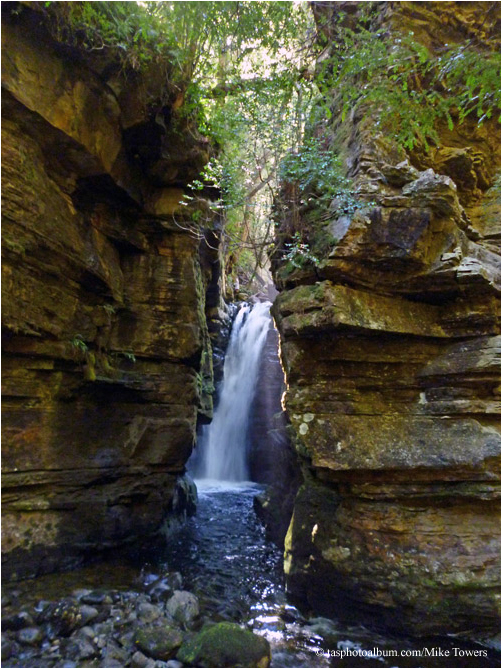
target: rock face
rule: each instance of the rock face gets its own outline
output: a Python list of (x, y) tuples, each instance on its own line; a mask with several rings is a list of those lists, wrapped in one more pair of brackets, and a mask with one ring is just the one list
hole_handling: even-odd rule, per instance
[(249, 431), (251, 444), (249, 458), (251, 480), (266, 484), (268, 488), (254, 499), (254, 509), (264, 524), (271, 539), (282, 548), (292, 512), (293, 503), (301, 481), (301, 472), (295, 452), (290, 442), (289, 427), (286, 413), (281, 404), (281, 399), (285, 390), (284, 375), (278, 355), (278, 332), (271, 324), (262, 354), (255, 395), (251, 409)]
[[(287, 374), (286, 402), (306, 480), (298, 494), (286, 542), (285, 565), (289, 592), (323, 614), (348, 616), (418, 634), (491, 632), (498, 629), (499, 557), (499, 272), (495, 225), (501, 218), (496, 183), (500, 142), (497, 124), (478, 125), (468, 120), (460, 130), (441, 130), (441, 145), (427, 154), (408, 155), (386, 138), (376, 135), (374, 126), (360, 114), (332, 126), (332, 146), (342, 154), (358, 191), (373, 202), (352, 215), (333, 210), (330, 219), (319, 224), (336, 241), (317, 268), (296, 270), (285, 276), (283, 259), (275, 258), (275, 274), (282, 291), (273, 308), (281, 334), (283, 361)], [(410, 3), (380, 3), (392, 30), (417, 29), (416, 37), (430, 44), (481, 26), (478, 39), (485, 40), (491, 26), (479, 20), (477, 3)], [(313, 3), (326, 17), (358, 3)]]
[(50, 39), (39, 7), (13, 2), (3, 13), (3, 306), (3, 567), (5, 576), (22, 577), (73, 564), (84, 556), (168, 528), (172, 519), (193, 508), (193, 488), (183, 479), (185, 463), (191, 452), (198, 415), (210, 417), (212, 382), (211, 342), (206, 314), (217, 314), (220, 299), (218, 289), (218, 222), (213, 220), (205, 230), (210, 246), (188, 232), (179, 205), (183, 186), (209, 157), (208, 143), (176, 115), (173, 95), (165, 92), (165, 83), (136, 73), (128, 77)]

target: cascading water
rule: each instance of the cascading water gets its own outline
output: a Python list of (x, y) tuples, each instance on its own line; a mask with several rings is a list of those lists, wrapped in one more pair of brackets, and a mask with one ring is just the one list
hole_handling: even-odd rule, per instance
[(225, 359), (222, 384), (218, 403), (212, 422), (203, 429), (199, 447), (201, 451), (193, 475), (199, 479), (210, 479), (220, 481), (246, 481), (249, 477), (247, 459), (247, 436), (250, 411), (255, 390), (260, 358), (270, 324), (270, 301), (253, 305), (243, 304), (235, 318)]
[[(453, 648), (465, 654), (457, 658), (456, 667), (500, 667), (500, 657), (496, 652), (454, 637), (440, 640), (443, 655), (424, 655), (425, 640), (388, 635), (356, 625), (320, 617), (308, 618), (288, 602), (283, 580), (283, 557), (280, 549), (269, 541), (254, 511), (254, 497), (264, 486), (247, 481), (246, 446), (250, 415), (270, 320), (270, 302), (241, 308), (235, 320), (226, 358), (219, 404), (203, 438), (200, 466), (194, 468), (198, 476), (211, 477), (217, 481), (198, 481), (200, 494), (196, 513), (166, 541), (147, 542), (122, 552), (115, 550), (108, 557), (111, 561), (62, 574), (44, 576), (32, 581), (3, 584), (2, 599), (9, 614), (2, 619), (8, 621), (2, 633), (2, 667), (105, 666), (137, 666), (137, 632), (148, 635), (174, 623), (165, 616), (164, 598), (171, 598), (173, 585), (183, 578), (183, 587), (197, 596), (200, 606), (200, 618), (186, 625), (184, 645), (200, 627), (216, 622), (234, 622), (266, 638), (271, 646), (271, 667), (326, 669), (333, 666), (356, 667), (452, 667)], [(70, 634), (59, 633), (59, 611), (85, 611), (81, 604), (89, 600), (100, 615)], [(29, 617), (51, 622), (18, 630), (18, 625)], [(48, 636), (42, 643), (18, 643), (22, 633), (32, 640), (35, 634)], [(144, 616), (158, 616), (151, 632)], [(148, 666), (166, 666), (174, 663), (149, 661)], [(282, 468), (285, 461), (278, 457), (278, 463)], [(260, 465), (267, 459), (260, 456)]]

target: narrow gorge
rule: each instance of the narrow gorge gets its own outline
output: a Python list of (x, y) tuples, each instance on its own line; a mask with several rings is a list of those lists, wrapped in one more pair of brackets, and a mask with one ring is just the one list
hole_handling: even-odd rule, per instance
[(3, 341), (2, 570), (2, 665), (8, 667), (330, 667), (493, 667), (500, 661), (500, 381), (500, 6), (497, 2), (153, 2), (11, 2), (2, 4), (2, 325)]

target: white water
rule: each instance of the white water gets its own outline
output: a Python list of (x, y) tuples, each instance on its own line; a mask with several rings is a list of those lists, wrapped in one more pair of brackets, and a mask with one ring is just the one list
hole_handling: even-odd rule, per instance
[(247, 437), (250, 409), (254, 395), (261, 354), (270, 324), (270, 301), (253, 305), (243, 305), (235, 318), (225, 359), (221, 391), (212, 422), (204, 428), (198, 446), (202, 450), (194, 474), (197, 479), (209, 479), (213, 481), (246, 481), (249, 477), (247, 462)]

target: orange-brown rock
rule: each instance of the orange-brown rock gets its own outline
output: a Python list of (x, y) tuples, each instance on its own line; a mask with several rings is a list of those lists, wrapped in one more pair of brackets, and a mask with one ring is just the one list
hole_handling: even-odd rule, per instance
[[(333, 121), (332, 144), (342, 154), (359, 191), (373, 202), (351, 215), (332, 208), (330, 220), (302, 222), (312, 246), (320, 229), (334, 240), (318, 266), (288, 272), (277, 256), (274, 260), (277, 281), (284, 290), (274, 304), (288, 384), (286, 402), (306, 480), (298, 494), (286, 542), (285, 563), (289, 592), (324, 614), (349, 617), (418, 634), (445, 633), (473, 635), (498, 631), (500, 596), (500, 527), (499, 523), (500, 465), (499, 305), (500, 259), (496, 242), (500, 233), (500, 188), (496, 186), (501, 133), (496, 122), (480, 126), (468, 119), (462, 128), (441, 131), (441, 145), (422, 155), (409, 155), (389, 139), (377, 134), (373, 120), (356, 113), (351, 119)], [(377, 3), (389, 30), (415, 31), (415, 38), (431, 47), (475, 35), (479, 46), (497, 31), (492, 3)], [(327, 20), (326, 30), (336, 25), (335, 15), (343, 10), (350, 21), (362, 3), (312, 3)]]
[[(157, 109), (170, 103), (161, 97), (163, 82), (147, 81), (138, 88), (138, 77), (111, 82), (75, 49), (61, 48), (46, 32), (41, 14), (29, 3), (12, 3), (3, 12), (2, 146), (3, 280), (3, 560), (4, 576), (22, 577), (73, 564), (89, 554), (167, 529), (173, 517), (182, 517), (193, 505), (193, 490), (184, 478), (185, 464), (192, 450), (198, 414), (211, 415), (211, 347), (205, 311), (218, 307), (218, 255), (185, 229), (179, 203), (186, 181), (208, 158), (208, 143), (196, 134), (167, 125), (163, 134), (151, 131)], [(138, 94), (150, 85), (150, 106), (138, 103)], [(207, 233), (217, 245), (217, 233), (208, 228)], [(169, 165), (168, 156), (177, 147), (175, 156)], [(175, 110), (169, 116), (175, 125)]]

